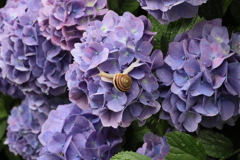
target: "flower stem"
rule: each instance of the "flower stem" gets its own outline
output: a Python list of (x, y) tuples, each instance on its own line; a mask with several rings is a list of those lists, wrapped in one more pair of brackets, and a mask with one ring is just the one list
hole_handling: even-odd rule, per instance
[[(232, 153), (228, 158), (229, 158), (239, 153), (240, 153), (240, 148), (238, 149), (233, 152)], [(221, 160), (226, 160), (224, 158), (222, 159), (218, 159)]]

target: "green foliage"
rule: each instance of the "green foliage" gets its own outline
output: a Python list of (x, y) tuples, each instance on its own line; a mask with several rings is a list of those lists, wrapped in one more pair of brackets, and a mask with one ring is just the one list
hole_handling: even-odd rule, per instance
[(202, 143), (206, 151), (207, 155), (217, 158), (226, 158), (230, 156), (233, 150), (233, 145), (231, 141), (226, 137), (224, 135), (211, 131), (203, 130), (199, 132), (198, 140)]
[(8, 116), (8, 113), (7, 113), (4, 101), (4, 99), (0, 99), (0, 119), (5, 118)]
[(204, 160), (206, 159), (206, 155), (205, 150), (202, 144), (195, 138), (185, 133), (179, 132), (175, 131), (177, 132), (170, 132), (166, 134), (168, 144), (170, 145), (170, 153), (166, 156), (166, 160)]
[(10, 152), (8, 147), (6, 145), (4, 148), (4, 152), (8, 160), (21, 160), (21, 157), (19, 156), (14, 155), (12, 152)]
[(217, 18), (222, 18), (224, 14), (224, 10), (225, 8), (223, 6), (223, 1), (226, 1), (224, 0), (208, 0), (207, 3), (203, 4), (199, 7), (199, 15), (200, 17), (204, 17), (205, 19), (210, 20)]
[(234, 19), (239, 26), (240, 24), (240, 1), (238, 0), (232, 0), (231, 7), (230, 5), (232, 15), (234, 15)]
[(146, 124), (145, 124), (151, 132), (159, 136), (163, 137), (165, 134), (168, 128), (170, 128), (170, 126), (168, 122), (164, 120), (159, 119), (159, 114), (154, 114), (156, 115), (153, 115), (148, 119), (147, 120)]
[(151, 158), (149, 158), (149, 157), (135, 152), (125, 151), (126, 152), (121, 152), (113, 156), (110, 160), (151, 160)]
[(124, 14), (123, 13), (128, 11), (129, 12), (133, 12), (138, 9), (139, 5), (140, 5), (138, 1), (136, 0), (120, 0), (123, 2), (120, 9), (120, 14)]
[(125, 12), (132, 12), (132, 13), (136, 11), (138, 8), (140, 4), (139, 3), (137, 0), (108, 0), (108, 6), (110, 10), (113, 10), (120, 15), (121, 15)]
[(166, 53), (168, 49), (168, 44), (173, 41), (175, 36), (179, 34), (189, 30), (192, 29), (195, 24), (199, 22), (204, 20), (205, 19), (198, 17), (200, 16), (195, 16), (194, 18), (190, 19), (181, 19), (177, 21), (173, 22), (172, 22), (168, 25), (163, 25), (158, 22), (153, 16), (149, 15), (148, 18), (149, 18), (151, 22), (153, 27), (152, 31), (154, 32), (158, 32), (157, 35), (154, 36), (155, 43), (154, 47), (157, 49), (161, 49), (163, 53), (167, 54)]
[(126, 150), (130, 150), (135, 151), (138, 150), (136, 149), (142, 146), (143, 142), (143, 137), (146, 133), (150, 132), (150, 131), (145, 125), (141, 127), (138, 126), (138, 122), (136, 121), (134, 121), (127, 129), (126, 133), (125, 134), (127, 144), (122, 147)]
[(1, 121), (0, 124), (0, 141), (2, 139), (6, 131), (7, 121), (5, 120), (3, 121)]
[(152, 24), (152, 31), (158, 33), (154, 36), (154, 40), (155, 44), (154, 47), (155, 49), (159, 49), (163, 50), (162, 49), (164, 45), (165, 44), (162, 44), (161, 40), (163, 39), (161, 38), (166, 31), (167, 29), (167, 25), (163, 25), (158, 22), (152, 15), (148, 15), (148, 17), (150, 20)]
[(232, 2), (232, 0), (223, 0), (222, 5), (223, 3), (223, 14), (225, 14), (229, 6)]

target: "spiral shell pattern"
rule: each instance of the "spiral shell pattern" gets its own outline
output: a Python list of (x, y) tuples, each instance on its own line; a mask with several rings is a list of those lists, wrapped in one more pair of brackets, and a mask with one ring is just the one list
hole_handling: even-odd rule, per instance
[(126, 92), (130, 90), (132, 86), (132, 79), (128, 74), (116, 73), (113, 78), (113, 82), (114, 86), (118, 91), (122, 92)]

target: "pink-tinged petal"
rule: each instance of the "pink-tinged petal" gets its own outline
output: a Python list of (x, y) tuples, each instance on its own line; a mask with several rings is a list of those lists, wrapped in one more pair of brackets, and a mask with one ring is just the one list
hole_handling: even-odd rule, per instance
[(69, 97), (71, 101), (74, 101), (72, 102), (78, 105), (78, 107), (79, 107), (84, 110), (90, 109), (89, 108), (90, 106), (88, 104), (88, 98), (86, 94), (81, 90), (76, 87), (74, 87), (70, 90), (69, 95)]

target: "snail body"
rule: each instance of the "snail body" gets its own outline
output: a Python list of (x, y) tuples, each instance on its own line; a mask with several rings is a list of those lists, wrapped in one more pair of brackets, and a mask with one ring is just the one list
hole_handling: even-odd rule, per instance
[(129, 67), (124, 70), (123, 73), (109, 74), (102, 71), (97, 67), (100, 73), (96, 75), (93, 76), (101, 76), (103, 80), (110, 82), (112, 82), (114, 86), (117, 90), (121, 92), (125, 92), (129, 91), (132, 87), (132, 80), (131, 76), (128, 75), (129, 72), (133, 70), (134, 67), (138, 64), (140, 60), (136, 60), (136, 62), (132, 63)]

